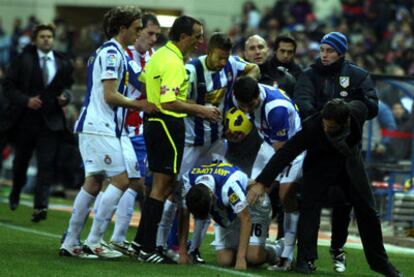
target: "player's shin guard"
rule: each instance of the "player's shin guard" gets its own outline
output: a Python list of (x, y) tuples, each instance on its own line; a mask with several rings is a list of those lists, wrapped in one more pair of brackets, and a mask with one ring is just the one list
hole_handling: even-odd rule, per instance
[(92, 227), (87, 239), (86, 243), (92, 245), (98, 244), (102, 239), (105, 231), (112, 217), (116, 207), (123, 193), (123, 191), (113, 185), (109, 185), (103, 194), (97, 213), (94, 218)]
[(74, 201), (72, 214), (69, 222), (69, 226), (64, 240), (63, 245), (71, 247), (79, 244), (79, 240), (80, 234), (86, 220), (86, 218), (89, 212), (89, 207), (92, 202), (95, 198), (95, 197), (87, 192), (82, 188), (81, 188)]
[(206, 235), (206, 234), (211, 221), (210, 218), (203, 220), (196, 219), (195, 222), (194, 230), (192, 240), (189, 251), (190, 253), (199, 248), (201, 245)]
[(291, 213), (285, 213), (284, 224), (285, 239), (284, 240), (284, 248), (281, 256), (288, 259), (289, 261), (293, 261), (294, 250), (296, 239), (296, 234), (299, 215), (299, 212), (293, 212)]
[(156, 246), (160, 246), (164, 248), (166, 247), (168, 235), (175, 217), (177, 209), (177, 204), (169, 200), (166, 200), (163, 211), (162, 217), (160, 222), (158, 226), (156, 242)]
[(122, 196), (118, 204), (115, 215), (115, 225), (113, 234), (110, 241), (121, 243), (126, 239), (126, 234), (133, 214), (137, 193), (134, 189), (129, 188)]

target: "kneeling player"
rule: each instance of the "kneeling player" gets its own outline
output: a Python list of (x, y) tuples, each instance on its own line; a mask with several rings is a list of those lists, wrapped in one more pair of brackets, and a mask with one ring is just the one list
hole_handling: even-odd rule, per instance
[(235, 269), (246, 269), (248, 264), (259, 265), (265, 262), (275, 263), (276, 257), (275, 247), (265, 246), (271, 215), (271, 208), (269, 198), (265, 197), (252, 207), (248, 207), (246, 196), (248, 177), (235, 166), (231, 164), (219, 162), (194, 168), (183, 176), (183, 205), (181, 210), (180, 227), (180, 263), (189, 263), (190, 259), (186, 251), (186, 244), (188, 235), (189, 217), (190, 212), (198, 219), (206, 219), (210, 213), (215, 222), (215, 239), (212, 245), (216, 248), (218, 264), (224, 266), (235, 266)]

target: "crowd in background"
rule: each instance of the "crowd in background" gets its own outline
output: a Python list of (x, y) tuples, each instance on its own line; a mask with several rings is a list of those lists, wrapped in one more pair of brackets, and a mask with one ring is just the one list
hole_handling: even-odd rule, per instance
[[(264, 37), (272, 50), (274, 39), (282, 33), (289, 33), (297, 40), (296, 62), (305, 68), (312, 64), (319, 54), (319, 42), (323, 34), (333, 31), (338, 31), (346, 34), (350, 45), (346, 58), (375, 74), (384, 74), (400, 76), (414, 76), (414, 0), (311, 0), (277, 0), (273, 7), (268, 7), (263, 10), (259, 10), (253, 1), (247, 1), (242, 5), (240, 15), (236, 18), (229, 30), (220, 30), (227, 31), (235, 44), (233, 52), (242, 56), (243, 47), (246, 39), (253, 34), (258, 34)], [(55, 49), (72, 57), (74, 66), (75, 92), (77, 85), (81, 90), (86, 81), (86, 61), (91, 52), (101, 45), (104, 39), (101, 29), (100, 23), (92, 23), (79, 29), (74, 28), (71, 23), (63, 19), (54, 19), (56, 27)], [(31, 40), (31, 30), (40, 21), (34, 15), (26, 19), (16, 18), (11, 34), (5, 31), (0, 20), (0, 85), (8, 64)], [(407, 123), (412, 108), (404, 104), (399, 106), (400, 102), (396, 103), (388, 103), (388, 108), (394, 112), (394, 126), (399, 130), (406, 130), (411, 128)], [(65, 108), (69, 124), (73, 124), (78, 116), (78, 108), (82, 101), (82, 94), (75, 95), (73, 103)], [(196, 55), (203, 54), (206, 47), (198, 47)], [(406, 159), (410, 158), (404, 150), (400, 156)], [(161, 36), (159, 45), (165, 41), (165, 37)], [(217, 30), (209, 30), (209, 26), (205, 26), (210, 33)], [(73, 180), (74, 184), (80, 180)]]

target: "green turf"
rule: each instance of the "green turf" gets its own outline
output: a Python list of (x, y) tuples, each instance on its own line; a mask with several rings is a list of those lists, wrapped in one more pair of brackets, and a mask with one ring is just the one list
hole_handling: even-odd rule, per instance
[[(152, 265), (140, 263), (130, 258), (125, 257), (118, 260), (100, 260), (90, 261), (58, 256), (59, 238), (66, 228), (70, 214), (66, 212), (54, 211), (49, 211), (48, 220), (35, 224), (30, 221), (31, 209), (27, 207), (21, 206), (13, 212), (8, 209), (7, 205), (3, 203), (0, 207), (0, 276), (152, 276), (238, 276), (238, 272), (233, 270), (223, 271), (217, 268), (213, 249), (209, 245), (213, 236), (208, 236), (206, 241), (203, 245), (201, 251), (208, 263), (209, 267), (166, 265)], [(369, 270), (361, 250), (347, 250), (348, 265), (347, 272), (340, 276), (380, 276)], [(326, 247), (319, 247), (320, 258), (317, 262), (318, 270), (314, 276), (335, 276)], [(412, 266), (413, 256), (390, 254), (393, 263), (407, 276), (414, 276), (414, 270)], [(242, 273), (243, 276), (268, 276), (280, 275), (293, 276), (304, 276), (292, 273), (278, 273), (266, 271), (265, 266)], [(88, 219), (88, 223), (81, 237), (85, 237), (92, 221)], [(132, 238), (135, 233), (135, 228), (130, 228), (127, 238)], [(112, 233), (112, 224), (106, 234), (108, 236)]]

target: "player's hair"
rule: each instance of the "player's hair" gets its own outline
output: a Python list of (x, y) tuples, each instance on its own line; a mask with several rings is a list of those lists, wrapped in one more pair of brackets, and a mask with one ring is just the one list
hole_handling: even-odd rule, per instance
[(233, 91), (235, 97), (237, 101), (239, 101), (243, 103), (249, 103), (255, 99), (259, 97), (259, 89), (258, 84), (256, 80), (249, 76), (242, 76), (237, 79), (234, 84)]
[(228, 35), (224, 33), (220, 32), (216, 32), (215, 34), (214, 32), (210, 38), (208, 45), (208, 50), (209, 52), (213, 50), (214, 49), (220, 49), (226, 51), (231, 51), (232, 47), (232, 43)]
[(144, 13), (142, 17), (142, 20), (143, 28), (147, 27), (148, 23), (151, 22), (159, 27), (160, 25), (160, 24), (156, 16), (152, 13)]
[(348, 121), (350, 114), (350, 110), (346, 102), (342, 99), (338, 98), (334, 98), (326, 103), (323, 108), (321, 112), (322, 116), (323, 119), (332, 120), (339, 124), (340, 125), (344, 125)]
[(212, 201), (212, 197), (210, 193), (209, 188), (203, 184), (199, 183), (191, 187), (186, 196), (186, 201), (187, 207), (190, 213), (197, 219), (207, 219), (211, 205)]
[(191, 17), (183, 15), (183, 16), (178, 17), (174, 22), (170, 30), (169, 34), (169, 38), (173, 41), (178, 42), (180, 39), (181, 34), (186, 34), (190, 36), (192, 35), (193, 31), (193, 27), (195, 24), (203, 26), (201, 22)]
[(274, 51), (278, 51), (277, 50), (279, 47), (280, 42), (291, 43), (292, 43), (294, 47), (293, 51), (296, 52), (297, 44), (294, 38), (289, 34), (284, 34), (277, 36), (274, 42)]
[(40, 32), (44, 30), (48, 30), (52, 32), (52, 36), (55, 37), (55, 26), (51, 23), (47, 23), (49, 24), (39, 24), (34, 27), (32, 34), (32, 40), (34, 41), (39, 33)]
[(119, 6), (112, 9), (105, 13), (103, 21), (103, 29), (104, 33), (107, 38), (111, 38), (115, 36), (119, 33), (121, 27), (129, 28), (134, 21), (141, 18), (141, 11), (138, 7), (132, 6)]

